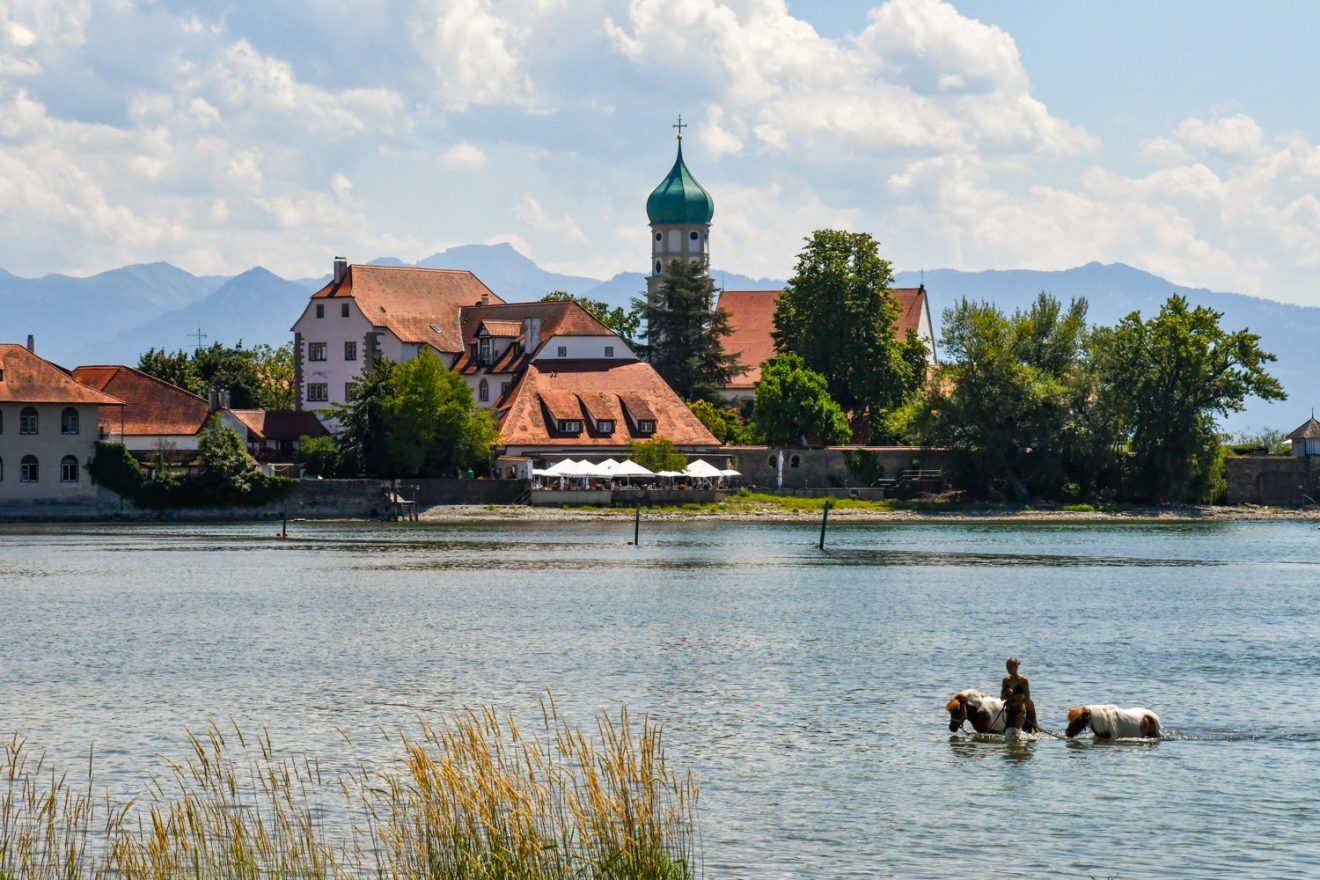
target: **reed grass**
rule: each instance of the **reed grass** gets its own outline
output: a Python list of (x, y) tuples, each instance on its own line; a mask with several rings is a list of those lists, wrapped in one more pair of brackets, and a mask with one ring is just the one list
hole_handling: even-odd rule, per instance
[(188, 733), (190, 757), (167, 766), (140, 797), (124, 802), (94, 796), (94, 759), (90, 755), (85, 780), (55, 772), (18, 737), (6, 744), (0, 767), (0, 880), (313, 880), (374, 877), (383, 880), (568, 880), (690, 880), (702, 874), (694, 821), (698, 791), (690, 775), (680, 776), (666, 767), (661, 728), (648, 717), (636, 725), (625, 708), (617, 716), (597, 715), (591, 735), (563, 719), (549, 696), (542, 703), (542, 722), (531, 735), (490, 707), (457, 711), (420, 727), (419, 734), (386, 737), (399, 755), (384, 767), (360, 763), (331, 775), (311, 755), (280, 756), (266, 732), (249, 740), (236, 725), (226, 732), (213, 722), (203, 734)]

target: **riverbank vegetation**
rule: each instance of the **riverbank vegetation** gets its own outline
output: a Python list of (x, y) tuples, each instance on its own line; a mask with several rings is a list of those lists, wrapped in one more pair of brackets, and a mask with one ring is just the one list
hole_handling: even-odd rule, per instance
[(0, 755), (0, 877), (30, 880), (237, 880), (241, 878), (335, 880), (370, 876), (392, 880), (569, 880), (626, 880), (687, 880), (701, 874), (695, 827), (697, 789), (691, 777), (673, 772), (666, 763), (661, 728), (648, 718), (636, 725), (627, 712), (597, 716), (594, 736), (565, 721), (547, 697), (539, 730), (530, 734), (492, 708), (457, 711), (412, 736), (387, 736), (397, 758), (385, 767), (357, 763), (337, 774), (322, 769), (335, 762), (331, 756), (291, 755), (278, 750), (267, 733), (251, 738), (238, 728), (213, 724), (202, 735), (189, 735), (189, 758), (172, 763), (141, 799), (121, 800), (95, 792), (94, 757), (89, 756), (85, 774), (57, 771), (16, 736)]

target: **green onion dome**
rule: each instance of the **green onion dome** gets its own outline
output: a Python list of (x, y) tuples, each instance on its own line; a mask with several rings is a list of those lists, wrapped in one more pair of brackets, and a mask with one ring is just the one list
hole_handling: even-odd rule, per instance
[(652, 193), (646, 202), (650, 225), (685, 224), (709, 224), (713, 216), (713, 199), (697, 182), (687, 168), (683, 160), (680, 140), (676, 162), (668, 175)]

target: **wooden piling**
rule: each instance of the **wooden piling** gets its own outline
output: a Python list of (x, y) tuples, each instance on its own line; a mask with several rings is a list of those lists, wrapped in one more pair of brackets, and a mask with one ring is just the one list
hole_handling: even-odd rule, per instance
[(633, 546), (639, 546), (640, 521), (640, 511), (641, 505), (638, 501), (635, 508), (634, 535)]
[(828, 515), (831, 504), (828, 498), (824, 504), (819, 543), (818, 548), (823, 551), (825, 548), (825, 542), (828, 519)]

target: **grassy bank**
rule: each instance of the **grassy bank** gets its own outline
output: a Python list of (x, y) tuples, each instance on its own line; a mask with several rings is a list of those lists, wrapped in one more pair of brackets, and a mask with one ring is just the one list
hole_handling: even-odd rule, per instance
[(696, 784), (666, 768), (660, 728), (646, 718), (637, 726), (624, 710), (616, 717), (599, 715), (592, 735), (565, 722), (546, 699), (542, 726), (532, 735), (491, 709), (456, 712), (412, 737), (392, 737), (398, 759), (388, 767), (358, 767), (330, 777), (316, 755), (280, 756), (268, 738), (214, 725), (203, 736), (190, 735), (191, 759), (170, 766), (142, 799), (117, 802), (95, 792), (94, 759), (75, 777), (50, 767), (18, 738), (7, 744), (0, 765), (0, 878), (32, 880), (316, 880), (372, 876), (392, 880), (626, 878), (685, 880), (700, 875), (694, 825)]

